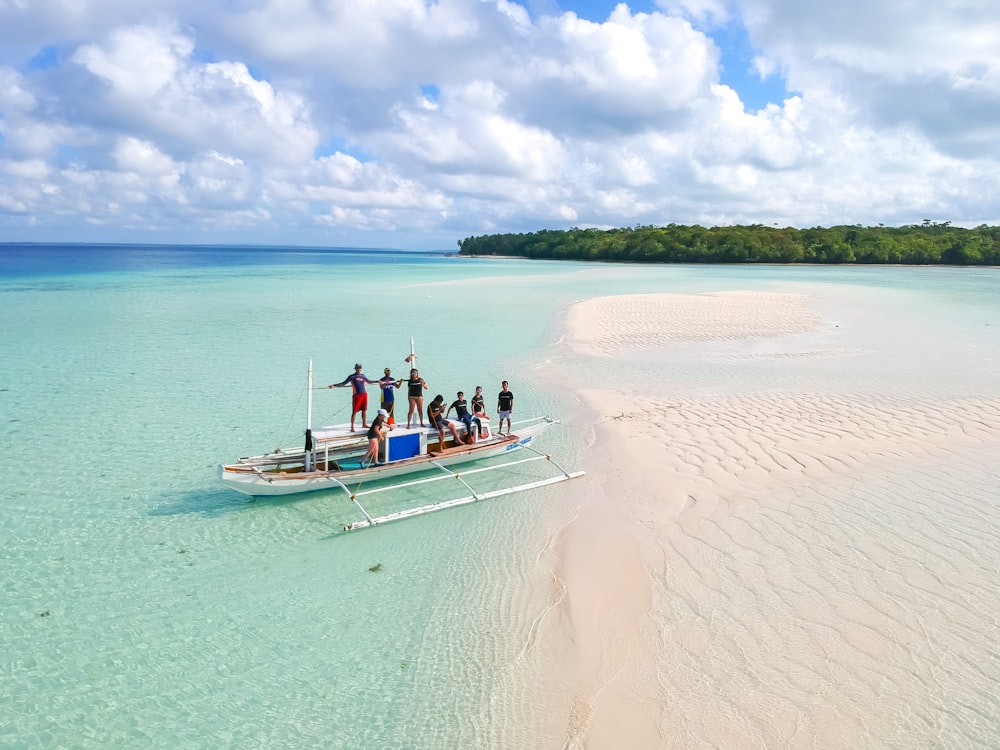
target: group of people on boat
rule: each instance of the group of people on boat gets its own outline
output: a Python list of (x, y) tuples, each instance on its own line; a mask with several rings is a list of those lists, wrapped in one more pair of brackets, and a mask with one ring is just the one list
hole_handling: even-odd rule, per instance
[(328, 388), (334, 388), (350, 386), (352, 390), (351, 432), (355, 431), (356, 417), (360, 411), (362, 419), (362, 428), (368, 428), (367, 418), (368, 398), (366, 385), (379, 385), (381, 392), (381, 411), (385, 411), (390, 423), (394, 422), (395, 389), (401, 387), (404, 383), (408, 384), (408, 395), (410, 403), (410, 412), (408, 418), (408, 427), (415, 410), (422, 414), (423, 402), (423, 390), (427, 383), (420, 377), (417, 369), (412, 369), (409, 379), (393, 379), (389, 366), (384, 369), (384, 376), (378, 380), (371, 380), (363, 372), (363, 366), (359, 363), (354, 365), (354, 372), (339, 383), (329, 385)]
[[(394, 424), (395, 391), (406, 384), (408, 402), (407, 429), (411, 428), (415, 417), (419, 420), (420, 426), (424, 428), (424, 394), (427, 384), (415, 367), (411, 369), (408, 378), (394, 379), (388, 366), (384, 370), (384, 376), (377, 381), (364, 376), (362, 364), (355, 364), (353, 373), (340, 382), (327, 386), (333, 388), (352, 386), (351, 432), (355, 431), (356, 416), (360, 412), (363, 429), (367, 429), (369, 448), (364, 461), (377, 461), (379, 444), (387, 430)], [(458, 391), (455, 400), (445, 409), (443, 396), (439, 394), (429, 403), (426, 412), (431, 425), (439, 434), (439, 441), (443, 445), (445, 429), (450, 432), (456, 443), (474, 444), (476, 440), (485, 436), (483, 421), (489, 421), (481, 386), (477, 386), (470, 406), (462, 391)], [(503, 427), (506, 420), (508, 435), (511, 429), (511, 416), (514, 406), (514, 397), (507, 380), (503, 380), (498, 397), (499, 435), (504, 435)], [(370, 426), (367, 420), (368, 397), (366, 385), (378, 385), (381, 391), (380, 410)], [(465, 436), (460, 435), (455, 424), (447, 419), (454, 408), (456, 417), (466, 427)]]

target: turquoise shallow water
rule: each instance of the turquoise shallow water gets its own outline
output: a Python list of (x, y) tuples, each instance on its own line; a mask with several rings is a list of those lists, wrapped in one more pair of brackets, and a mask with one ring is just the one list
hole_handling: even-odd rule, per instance
[[(861, 311), (874, 295), (910, 310), (894, 341), (920, 335), (922, 315), (936, 332), (978, 313), (985, 316), (978, 356), (964, 337), (953, 367), (929, 367), (930, 394), (983, 387), (997, 364), (997, 274), (989, 270), (602, 266), (385, 254), (347, 254), (80, 248), (38, 264), (0, 248), (0, 387), (2, 582), (0, 586), (0, 745), (18, 747), (559, 747), (564, 742), (560, 678), (540, 670), (533, 635), (552, 603), (551, 583), (537, 559), (576, 502), (573, 483), (353, 534), (338, 531), (357, 514), (335, 493), (253, 502), (217, 484), (216, 463), (301, 440), (305, 365), (312, 357), (319, 384), (340, 381), (359, 360), (373, 377), (388, 365), (400, 372), (413, 335), (432, 394), (483, 384), (489, 396), (508, 378), (521, 417), (567, 410), (572, 394), (538, 383), (538, 367), (551, 359), (561, 311), (574, 300), (608, 293), (823, 287), (834, 297), (857, 293)], [(698, 385), (681, 363), (672, 370), (678, 389), (736, 389), (728, 361), (705, 365)], [(570, 466), (581, 461), (588, 437), (585, 426), (547, 434), (545, 445)], [(316, 423), (347, 420), (346, 391), (316, 393)], [(593, 379), (642, 372), (642, 362), (576, 364)], [(807, 362), (795, 375), (811, 385), (827, 375)], [(766, 361), (740, 373), (767, 382)], [(848, 373), (862, 388), (864, 373)]]

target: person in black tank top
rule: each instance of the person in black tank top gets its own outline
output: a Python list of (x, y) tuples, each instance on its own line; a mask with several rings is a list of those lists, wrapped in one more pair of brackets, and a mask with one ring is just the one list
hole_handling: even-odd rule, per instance
[(387, 428), (386, 422), (388, 418), (388, 412), (384, 409), (380, 409), (377, 416), (373, 421), (368, 430), (367, 435), (369, 442), (368, 450), (362, 462), (364, 464), (370, 462), (378, 464), (379, 443), (385, 436), (385, 431)]
[(474, 416), (480, 420), (480, 438), (485, 437), (482, 428), (482, 422), (491, 419), (486, 411), (482, 386), (476, 386), (476, 390), (475, 394), (471, 400), (472, 411)]
[(417, 369), (411, 369), (409, 379), (398, 381), (407, 383), (408, 389), (408, 393), (409, 409), (407, 419), (407, 429), (411, 427), (414, 413), (416, 412), (420, 421), (420, 426), (424, 428), (423, 403), (423, 391), (427, 386), (426, 382), (420, 377)]

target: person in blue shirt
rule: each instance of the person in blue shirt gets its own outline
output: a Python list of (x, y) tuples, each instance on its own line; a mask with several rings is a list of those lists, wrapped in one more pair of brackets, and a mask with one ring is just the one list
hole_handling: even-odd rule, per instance
[(394, 390), (399, 388), (403, 381), (399, 381), (391, 376), (391, 369), (387, 367), (384, 370), (384, 376), (378, 380), (381, 390), (381, 408), (387, 412), (387, 424), (394, 424), (394, 400), (395, 402)]
[(362, 364), (355, 364), (354, 373), (350, 375), (342, 382), (327, 386), (331, 388), (344, 387), (348, 385), (352, 386), (352, 411), (350, 425), (351, 432), (355, 432), (355, 421), (356, 415), (360, 410), (362, 417), (362, 427), (367, 429), (368, 425), (366, 416), (368, 399), (366, 389), (366, 384), (378, 384), (377, 381), (370, 380), (362, 372)]

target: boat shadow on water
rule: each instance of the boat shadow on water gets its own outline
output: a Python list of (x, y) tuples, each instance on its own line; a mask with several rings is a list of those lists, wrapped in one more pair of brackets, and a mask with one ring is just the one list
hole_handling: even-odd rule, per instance
[[(255, 508), (292, 505), (310, 499), (310, 495), (298, 495), (263, 497), (251, 497), (232, 492), (227, 488), (197, 490), (178, 493), (170, 493), (163, 496), (163, 502), (149, 510), (148, 516), (170, 516), (194, 514), (210, 518), (222, 517), (231, 514), (253, 511)], [(314, 493), (312, 500), (318, 495), (334, 493)]]
[[(270, 508), (321, 507), (326, 515), (323, 522), (345, 525), (363, 518), (360, 510), (342, 489), (334, 488), (282, 495), (272, 495), (250, 496), (236, 492), (225, 486), (220, 486), (182, 492), (163, 493), (159, 498), (160, 502), (148, 510), (147, 516), (170, 516), (199, 515), (206, 518), (218, 518), (240, 513), (255, 512)], [(381, 492), (395, 487), (393, 480), (372, 480), (352, 487), (357, 490)], [(417, 475), (418, 479), (439, 476), (437, 470), (430, 469)], [(389, 505), (403, 504), (396, 502)]]

